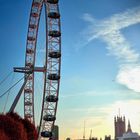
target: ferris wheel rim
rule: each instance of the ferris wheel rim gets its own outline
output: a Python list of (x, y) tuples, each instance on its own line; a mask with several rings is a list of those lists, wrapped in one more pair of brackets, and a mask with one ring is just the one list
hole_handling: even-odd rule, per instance
[[(55, 93), (51, 94), (54, 95), (58, 99), (60, 82), (60, 78), (61, 60), (61, 35), (60, 20), (60, 16), (58, 4), (58, 0), (52, 0), (53, 1), (57, 3), (51, 3), (51, 0), (39, 0), (33, 0), (30, 15), (27, 37), (25, 63), (25, 67), (35, 67), (36, 55), (36, 49), (38, 33), (38, 29), (40, 21), (41, 12), (42, 10), (42, 6), (45, 5), (46, 25), (46, 58), (45, 60), (46, 62), (44, 66), (46, 70), (51, 72), (55, 71), (56, 72), (57, 71), (59, 76), (55, 75), (55, 73), (51, 73), (49, 76), (49, 72), (44, 72), (44, 86), (42, 104), (41, 115), (40, 122), (39, 139), (41, 139), (42, 135), (41, 136), (41, 131), (43, 132), (45, 129), (50, 131), (52, 131), (54, 124), (56, 116), (57, 107), (58, 103), (58, 100), (53, 104), (52, 102), (51, 105), (55, 106), (54, 107), (53, 113), (50, 111), (48, 111), (47, 110), (47, 114), (44, 105), (45, 104), (50, 104), (50, 103), (49, 101), (43, 101), (46, 99), (47, 100), (47, 97), (51, 97), (51, 96), (50, 90), (47, 94), (46, 90), (46, 87), (52, 84), (53, 82), (55, 83), (54, 86), (56, 86)], [(29, 81), (26, 86), (24, 90), (24, 116), (28, 119), (33, 123), (35, 123), (34, 114), (34, 72), (29, 79)], [(51, 124), (48, 120), (50, 126), (47, 127), (49, 127), (48, 129), (41, 123), (46, 123), (43, 119), (45, 112), (47, 116), (48, 112), (52, 113), (54, 118), (54, 121), (51, 117)], [(57, 30), (58, 28), (58, 33), (54, 30), (50, 30), (51, 28), (54, 29), (50, 26), (53, 22), (49, 24), (48, 22), (49, 18), (53, 18), (52, 17), (57, 19), (58, 23), (58, 27), (56, 26)], [(56, 48), (52, 51), (53, 48), (49, 48), (48, 46), (54, 43), (56, 38), (57, 38), (58, 42), (56, 43), (58, 48), (58, 51)], [(27, 105), (27, 109), (31, 109), (29, 110), (25, 110), (27, 102), (26, 99), (26, 95), (29, 95), (28, 100), (32, 101), (31, 105)], [(49, 11), (54, 6), (56, 6), (58, 11), (53, 12)], [(52, 39), (54, 42), (49, 42), (51, 37), (55, 39), (54, 40)], [(34, 6), (39, 11), (33, 13), (34, 10), (35, 12)], [(32, 19), (36, 20), (36, 24), (32, 23)], [(35, 33), (33, 35), (35, 34), (35, 38), (32, 34), (34, 30)], [(55, 63), (50, 59), (55, 59)], [(28, 44), (32, 44), (30, 49), (29, 45), (30, 46), (31, 45)], [(30, 92), (33, 95), (31, 96), (30, 96)], [(32, 61), (27, 61), (27, 60), (31, 60)], [(57, 65), (57, 68), (54, 66)], [(26, 114), (29, 113), (29, 116)], [(56, 47), (54, 46), (52, 45), (52, 47)], [(51, 85), (50, 88), (52, 88)], [(46, 109), (49, 110), (49, 108)], [(56, 22), (54, 25), (55, 26)], [(55, 68), (50, 68), (53, 67)], [(54, 70), (57, 69), (56, 71)], [(58, 81), (56, 82), (53, 81)], [(32, 112), (27, 112), (30, 111)], [(42, 128), (45, 127), (44, 129)]]

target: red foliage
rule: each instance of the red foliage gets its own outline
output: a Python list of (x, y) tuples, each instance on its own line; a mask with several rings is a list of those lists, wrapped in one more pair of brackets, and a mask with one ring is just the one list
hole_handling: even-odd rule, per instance
[(10, 117), (16, 121), (21, 122), (22, 122), (23, 119), (16, 113), (14, 112), (15, 113), (12, 112), (10, 113), (5, 114)]
[(24, 128), (26, 129), (27, 135), (28, 140), (37, 140), (37, 131), (34, 125), (30, 123), (27, 119), (24, 119), (23, 122)]
[(27, 119), (23, 119), (16, 113), (8, 113), (5, 115), (0, 115), (0, 130), (3, 130), (1, 131), (0, 132), (0, 140), (37, 140), (37, 131), (34, 125), (30, 123)]
[(19, 122), (23, 124), (24, 127), (27, 134), (27, 139), (30, 140), (37, 140), (37, 131), (34, 125), (30, 123), (27, 119), (23, 119), (16, 113), (8, 113), (7, 115), (14, 119), (14, 120)]
[(3, 130), (0, 129), (0, 140), (10, 140)]
[(10, 139), (8, 140), (27, 140), (27, 135), (25, 129), (24, 131), (24, 127), (23, 124), (13, 119), (9, 116), (7, 115), (8, 116), (4, 115), (0, 115), (0, 130), (1, 128)]

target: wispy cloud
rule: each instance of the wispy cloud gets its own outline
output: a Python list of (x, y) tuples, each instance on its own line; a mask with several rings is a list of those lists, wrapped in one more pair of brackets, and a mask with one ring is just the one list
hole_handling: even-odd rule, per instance
[[(134, 95), (133, 91), (131, 91), (127, 89), (117, 89), (119, 90), (115, 90), (111, 91), (113, 90), (108, 91), (110, 90), (104, 91), (106, 90), (102, 91), (98, 91), (92, 90), (80, 92), (76, 92), (75, 94), (75, 92), (71, 93), (63, 94), (60, 95), (62, 99), (69, 99), (75, 97), (75, 98), (82, 97), (86, 98), (86, 97), (90, 98), (91, 97), (98, 97), (102, 96), (102, 97), (106, 96), (104, 97), (109, 96), (107, 97), (112, 96), (118, 95), (117, 96), (118, 98), (118, 96), (122, 98), (124, 97), (128, 97), (128, 95), (129, 93), (129, 96), (132, 95), (134, 96)], [(135, 95), (136, 97), (138, 96), (137, 92)], [(119, 77), (118, 79), (120, 79)], [(78, 111), (80, 111), (79, 109)]]
[(122, 13), (116, 14), (110, 17), (100, 21), (95, 20), (90, 14), (84, 14), (83, 19), (89, 23), (89, 24), (88, 28), (84, 31), (83, 30), (84, 38), (86, 35), (86, 41), (85, 45), (97, 38), (99, 38), (103, 40), (103, 41), (107, 43), (107, 47), (106, 47), (111, 55), (115, 56), (119, 62), (120, 66), (120, 69), (118, 74), (116, 77), (117, 82), (124, 85), (130, 89), (134, 90), (136, 92), (140, 92), (140, 85), (139, 87), (140, 79), (140, 62), (139, 64), (140, 58), (140, 54), (135, 51), (133, 47), (130, 43), (123, 35), (120, 30), (136, 24), (140, 23), (140, 6), (130, 9), (129, 9)]
[(82, 18), (84, 20), (88, 22), (91, 22), (92, 24), (96, 22), (96, 21), (90, 14), (86, 13), (85, 13)]
[(61, 98), (68, 98), (79, 97), (83, 96), (84, 97), (92, 97), (103, 96), (112, 95), (112, 94), (108, 92), (104, 92), (100, 93), (96, 91), (92, 90), (91, 91), (79, 92), (75, 94), (75, 91), (74, 93), (66, 94), (66, 93), (63, 95), (61, 95)]

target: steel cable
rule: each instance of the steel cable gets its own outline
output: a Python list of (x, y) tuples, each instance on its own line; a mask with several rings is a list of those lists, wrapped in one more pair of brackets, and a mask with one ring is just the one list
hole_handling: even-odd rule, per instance
[(12, 74), (13, 71), (11, 72), (1, 81), (0, 80), (0, 85), (4, 83), (8, 77)]
[(5, 95), (14, 87), (22, 80), (23, 80), (25, 76), (24, 76), (20, 79), (14, 84), (6, 91), (2, 94), (0, 95), (0, 99), (1, 98)]
[[(8, 101), (11, 90), (9, 90), (9, 91), (6, 98), (5, 104), (3, 110), (3, 114), (5, 112)], [(15, 76), (15, 73), (14, 73), (11, 80), (11, 84), (12, 84)]]

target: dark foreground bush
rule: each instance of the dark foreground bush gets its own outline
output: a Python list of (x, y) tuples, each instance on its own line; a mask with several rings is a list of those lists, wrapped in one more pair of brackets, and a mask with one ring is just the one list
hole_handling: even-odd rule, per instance
[(10, 140), (8, 136), (6, 135), (4, 131), (0, 129), (0, 140)]
[(27, 133), (27, 136), (28, 140), (37, 140), (37, 131), (34, 125), (30, 123), (27, 119), (24, 119), (23, 122), (24, 127)]
[[(37, 131), (34, 125), (30, 123), (27, 119), (22, 119), (18, 114), (14, 113), (9, 113), (5, 115), (0, 115), (0, 140), (37, 140)], [(4, 137), (6, 138), (1, 138)]]

